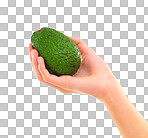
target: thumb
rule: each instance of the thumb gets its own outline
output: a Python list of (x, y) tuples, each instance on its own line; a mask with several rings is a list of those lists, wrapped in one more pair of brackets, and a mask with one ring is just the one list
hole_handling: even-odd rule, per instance
[(92, 54), (96, 54), (94, 50), (93, 50), (82, 40), (78, 37), (73, 37), (67, 36), (74, 41), (76, 45), (77, 45), (82, 57), (84, 57), (86, 55), (91, 53)]

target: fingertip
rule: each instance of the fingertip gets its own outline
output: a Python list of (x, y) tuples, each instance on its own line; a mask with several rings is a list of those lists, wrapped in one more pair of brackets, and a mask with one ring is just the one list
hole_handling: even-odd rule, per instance
[(31, 52), (32, 48), (33, 50), (32, 45), (29, 44), (28, 50), (30, 54)]
[(30, 43), (28, 48), (31, 50), (33, 49), (32, 44)]
[(31, 55), (34, 56), (38, 56), (38, 51), (36, 49), (32, 49), (31, 51)]
[(81, 37), (71, 37), (71, 38), (75, 43), (77, 46), (79, 44), (81, 39), (79, 38)]

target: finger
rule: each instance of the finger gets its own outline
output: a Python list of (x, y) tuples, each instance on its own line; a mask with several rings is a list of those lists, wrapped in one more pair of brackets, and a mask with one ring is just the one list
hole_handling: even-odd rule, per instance
[(42, 76), (45, 81), (56, 86), (68, 89), (73, 89), (77, 90), (80, 83), (78, 85), (77, 82), (79, 80), (76, 80), (76, 77), (74, 77), (67, 75), (63, 75), (59, 77), (55, 75), (49, 73), (45, 66), (44, 59), (42, 57), (38, 57), (39, 70)]
[[(38, 52), (37, 51), (33, 49), (31, 45), (29, 45), (29, 52), (32, 60), (32, 64), (35, 76), (37, 77), (40, 82), (45, 83), (45, 84), (54, 88), (57, 89), (63, 93), (72, 93), (72, 91), (66, 90), (62, 88), (56, 86), (46, 82), (44, 80), (42, 77), (42, 75), (41, 75), (39, 70), (38, 69), (38, 64), (37, 60), (38, 56)], [(73, 91), (73, 93), (77, 93), (75, 92)]]
[(35, 73), (36, 74), (38, 74), (36, 76), (40, 82), (45, 83), (45, 84), (58, 90), (63, 93), (73, 93), (71, 92), (76, 93), (78, 93), (73, 91), (72, 91), (64, 89), (59, 87), (43, 81), (45, 80), (43, 79), (41, 74), (40, 73), (38, 69), (38, 67), (36, 69), (36, 66), (38, 66), (37, 64), (39, 63), (35, 61), (37, 60), (35, 60), (38, 56), (38, 54), (36, 50), (32, 52), (31, 52), (33, 49), (32, 45), (30, 42), (28, 49), (30, 56), (31, 63), (32, 61), (32, 55), (34, 58), (33, 59), (33, 63), (32, 63), (33, 65), (33, 69)]
[(32, 44), (30, 42), (28, 49), (28, 50), (31, 55), (31, 50), (33, 49)]
[(40, 72), (38, 68), (38, 64), (37, 60), (38, 56), (38, 52), (36, 50), (32, 50), (31, 52), (32, 58), (33, 56), (32, 61), (34, 73), (36, 74), (36, 76), (40, 82), (45, 83), (45, 84), (54, 88), (57, 89), (63, 93), (72, 93), (72, 91), (62, 89), (62, 88), (56, 86), (46, 82), (44, 80), (42, 77), (42, 74), (41, 76)]
[(92, 54), (96, 53), (82, 40), (78, 37), (72, 37), (68, 36), (69, 38), (73, 40), (78, 47), (79, 50), (82, 56), (83, 57), (88, 54), (90, 53), (94, 53)]
[[(48, 82), (48, 86), (49, 86), (56, 89), (65, 94), (68, 93), (73, 93), (80, 94), (76, 92), (71, 90), (67, 90), (62, 88), (49, 83)], [(45, 84), (47, 85), (46, 81)]]
[(38, 70), (38, 61), (37, 63), (38, 54), (37, 50), (33, 49), (31, 52), (31, 57), (32, 61), (31, 61), (34, 73), (35, 77), (39, 79), (40, 81), (40, 72)]
[(33, 49), (32, 44), (30, 42), (28, 49), (30, 57), (30, 61), (32, 62), (32, 59), (31, 52)]

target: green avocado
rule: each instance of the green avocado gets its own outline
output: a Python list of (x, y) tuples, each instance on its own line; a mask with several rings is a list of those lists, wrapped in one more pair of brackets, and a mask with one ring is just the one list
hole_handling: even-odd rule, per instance
[(45, 64), (46, 68), (49, 72), (49, 73), (53, 74), (57, 76), (66, 75), (71, 75), (71, 76), (75, 74), (79, 68), (81, 63), (81, 55), (77, 46), (74, 41), (62, 33), (54, 29), (46, 27), (44, 27), (34, 32), (31, 37), (31, 43), (33, 47), (33, 48), (37, 50), (39, 54), (39, 56), (43, 57)]

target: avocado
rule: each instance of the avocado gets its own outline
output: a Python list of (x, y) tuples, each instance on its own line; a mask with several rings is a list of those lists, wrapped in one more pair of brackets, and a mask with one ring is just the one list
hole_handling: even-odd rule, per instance
[(81, 55), (77, 46), (74, 41), (59, 31), (56, 30), (51, 28), (45, 27), (42, 28), (34, 32), (31, 37), (31, 43), (33, 47), (33, 48), (37, 50), (39, 54), (39, 56), (43, 57), (45, 64), (46, 68), (49, 72), (49, 73), (53, 74), (57, 76), (66, 75), (71, 75), (71, 76), (75, 74), (79, 68), (81, 63)]

